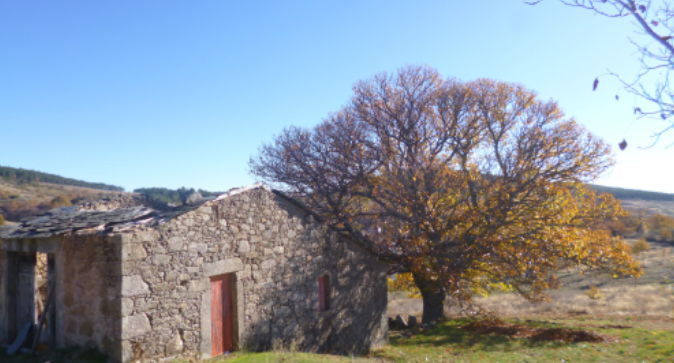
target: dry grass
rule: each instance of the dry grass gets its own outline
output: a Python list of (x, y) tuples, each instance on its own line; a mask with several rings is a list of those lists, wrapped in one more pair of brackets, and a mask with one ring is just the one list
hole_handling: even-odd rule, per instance
[(21, 200), (47, 202), (58, 196), (67, 195), (96, 196), (102, 194), (116, 194), (121, 192), (95, 189), (72, 186), (60, 185), (48, 183), (35, 183), (17, 184), (0, 178), (0, 194), (15, 195), (19, 195)]
[(636, 287), (625, 285), (600, 289), (604, 298), (596, 299), (589, 298), (585, 291), (553, 291), (549, 294), (552, 301), (540, 303), (532, 303), (515, 294), (503, 294), (493, 295), (487, 298), (476, 298), (478, 304), (503, 316), (517, 316), (550, 315), (556, 316), (586, 314), (591, 315), (650, 316), (667, 316), (671, 317), (674, 310), (674, 292), (665, 288), (649, 285), (638, 285)]
[(55, 206), (64, 206), (62, 201), (58, 204), (50, 203), (57, 197), (62, 197), (62, 200), (87, 199), (91, 198), (95, 199), (110, 194), (116, 194), (121, 192), (94, 189), (72, 186), (59, 185), (47, 183), (16, 183), (0, 178), (0, 214), (3, 214), (5, 220), (10, 220), (17, 221), (32, 215), (39, 214), (48, 210)]
[(625, 200), (621, 200), (621, 205), (626, 209), (638, 215), (640, 211), (644, 211), (645, 215), (658, 214), (663, 214), (674, 218), (674, 201), (651, 201), (636, 199), (627, 199)]
[[(590, 278), (586, 275), (581, 275), (572, 269), (559, 271), (561, 289), (549, 291), (550, 302), (532, 303), (515, 293), (501, 293), (475, 299), (479, 305), (502, 316), (549, 316), (590, 315), (611, 316), (674, 317), (674, 247), (670, 244), (651, 242), (651, 250), (644, 253), (643, 259), (637, 255), (637, 260), (645, 262), (645, 273), (640, 279), (613, 279), (607, 276), (598, 279)], [(410, 314), (421, 318), (423, 306), (421, 300), (408, 298), (404, 293), (389, 293), (388, 315), (392, 317), (399, 315), (406, 317)], [(601, 298), (592, 300), (588, 295), (590, 285), (599, 286)], [(456, 315), (460, 311), (448, 307), (445, 312), (449, 315)]]
[[(566, 290), (549, 292), (551, 302), (533, 303), (516, 294), (496, 294), (486, 298), (477, 298), (476, 302), (481, 306), (502, 316), (530, 316), (539, 315), (554, 316), (577, 315), (583, 314), (592, 315), (643, 316), (660, 316), (673, 317), (674, 305), (674, 291), (664, 287), (648, 285), (638, 285), (636, 287), (625, 285), (600, 289), (603, 296), (600, 300), (588, 297), (585, 291), (576, 291)], [(422, 303), (420, 299), (394, 298), (389, 302), (388, 315), (394, 317), (399, 314), (403, 316), (412, 315), (420, 317), (422, 310)], [(445, 313), (452, 315), (459, 313), (459, 311), (448, 307)]]

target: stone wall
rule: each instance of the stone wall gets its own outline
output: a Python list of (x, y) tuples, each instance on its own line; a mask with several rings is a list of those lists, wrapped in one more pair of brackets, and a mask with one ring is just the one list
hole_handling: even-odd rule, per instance
[(7, 288), (5, 279), (5, 275), (7, 266), (6, 260), (7, 252), (3, 248), (3, 242), (0, 238), (0, 344), (10, 344), (9, 339), (7, 335), (7, 328), (8, 322), (6, 321), (7, 317), (6, 314), (7, 308), (6, 304)]
[(120, 343), (117, 337), (120, 330), (119, 321), (120, 311), (120, 284), (117, 266), (121, 263), (119, 243), (113, 237), (93, 235), (73, 235), (63, 239), (59, 251), (55, 256), (56, 272), (56, 294), (55, 298), (57, 330), (57, 343), (59, 347), (76, 346), (93, 346), (105, 352), (118, 352)]
[[(209, 203), (151, 230), (123, 234), (112, 237), (121, 241), (123, 261), (121, 267), (122, 361), (142, 358), (146, 362), (177, 356), (210, 357), (210, 276), (226, 273), (236, 273), (235, 339), (239, 348), (266, 349), (276, 345), (294, 345), (301, 350), (340, 353), (358, 353), (384, 344), (387, 338), (386, 307), (386, 265), (351, 242), (344, 240), (315, 221), (313, 217), (284, 198), (262, 188), (258, 188)], [(331, 291), (331, 309), (318, 312), (318, 276), (330, 275)]]

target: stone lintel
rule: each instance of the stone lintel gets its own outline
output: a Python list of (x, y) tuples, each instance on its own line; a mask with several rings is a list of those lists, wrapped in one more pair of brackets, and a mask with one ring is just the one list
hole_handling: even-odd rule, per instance
[(34, 238), (12, 239), (8, 239), (4, 240), (0, 248), (11, 252), (48, 253), (56, 253), (60, 248), (63, 237), (61, 236), (53, 236), (46, 238)]
[(230, 273), (241, 271), (244, 269), (243, 262), (238, 258), (227, 259), (218, 261), (213, 263), (207, 263), (203, 265), (203, 273), (205, 277), (217, 276)]

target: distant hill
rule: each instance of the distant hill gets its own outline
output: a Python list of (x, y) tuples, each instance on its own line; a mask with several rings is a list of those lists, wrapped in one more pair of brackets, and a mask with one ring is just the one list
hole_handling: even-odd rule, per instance
[(123, 192), (124, 188), (117, 186), (101, 183), (93, 183), (60, 176), (32, 170), (0, 166), (0, 178), (17, 183), (27, 183), (42, 182), (60, 185), (64, 185), (111, 191), (118, 191)]
[(613, 194), (616, 199), (624, 200), (637, 199), (648, 201), (674, 201), (674, 194), (663, 193), (650, 191), (646, 191), (634, 189), (629, 189), (601, 186), (599, 185), (589, 184), (590, 188), (601, 193), (608, 193)]
[[(27, 169), (0, 166), (0, 214), (9, 222), (41, 213), (55, 207), (65, 206), (78, 203), (85, 199), (97, 198), (106, 195), (124, 192), (122, 187), (101, 183), (93, 183)], [(634, 211), (644, 211), (648, 214), (664, 214), (674, 217), (674, 194), (603, 186), (590, 184), (591, 188), (598, 192), (614, 194), (615, 198), (622, 200), (625, 208)], [(198, 190), (204, 197), (221, 194), (217, 192), (210, 192), (206, 190), (182, 187), (178, 189), (156, 188), (137, 188), (134, 192), (148, 195), (166, 203), (179, 204), (184, 203), (187, 197)]]

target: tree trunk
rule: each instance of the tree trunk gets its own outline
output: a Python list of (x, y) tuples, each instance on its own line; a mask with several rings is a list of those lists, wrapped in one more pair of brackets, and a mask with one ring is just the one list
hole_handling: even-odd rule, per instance
[(440, 287), (437, 282), (421, 276), (415, 273), (413, 275), (415, 283), (421, 292), (423, 303), (423, 308), (422, 323), (425, 324), (435, 322), (441, 318), (445, 317), (444, 312), (444, 306), (446, 295), (444, 288)]

